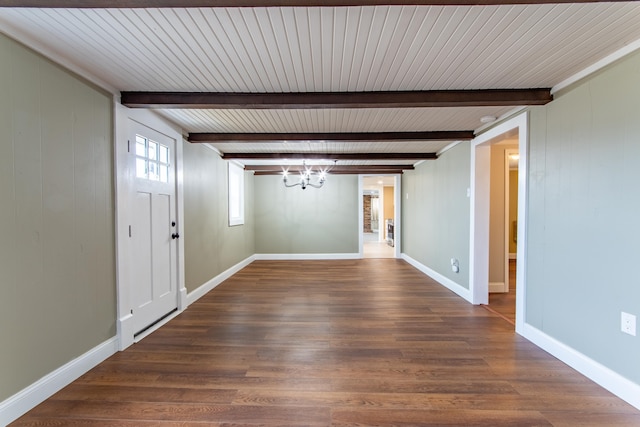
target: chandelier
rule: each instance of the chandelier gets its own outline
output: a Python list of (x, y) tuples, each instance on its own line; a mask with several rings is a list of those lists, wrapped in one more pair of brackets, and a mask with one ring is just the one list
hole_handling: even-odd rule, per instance
[[(288, 172), (285, 170), (283, 173), (283, 182), (286, 187), (291, 187), (300, 186), (304, 190), (309, 186), (315, 188), (321, 188), (326, 180), (326, 172), (321, 170), (315, 173), (311, 168), (307, 168), (304, 162), (302, 168), (300, 171), (300, 177), (298, 182), (290, 183), (288, 177)], [(312, 182), (312, 178), (316, 178), (316, 182)]]

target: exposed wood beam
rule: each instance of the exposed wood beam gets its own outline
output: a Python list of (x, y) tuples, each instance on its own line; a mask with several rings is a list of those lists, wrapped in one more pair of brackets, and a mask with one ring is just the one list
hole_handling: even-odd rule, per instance
[[(408, 164), (406, 165), (360, 165), (338, 166), (327, 166), (327, 173), (343, 173), (355, 169), (370, 171), (371, 170), (379, 171), (384, 170), (384, 171), (391, 170), (413, 170), (415, 166)], [(290, 173), (297, 173), (310, 168), (317, 170), (318, 166), (283, 165), (282, 165), (245, 165), (245, 170), (251, 171), (270, 172), (275, 172), (282, 173), (285, 169)]]
[[(336, 171), (330, 171), (328, 175), (343, 175), (362, 174), (381, 175), (402, 174), (404, 169), (382, 169), (378, 170), (372, 169), (362, 169), (358, 166), (350, 167), (352, 168)], [(276, 171), (255, 171), (254, 175), (258, 176), (271, 175), (282, 175), (282, 171), (278, 172)]]
[(585, 3), (627, 1), (628, 0), (0, 0), (0, 7), (26, 7), (49, 8), (187, 8), (210, 7), (335, 7), (345, 6), (424, 5), (446, 6), (467, 5), (495, 5), (569, 3)]
[(473, 131), (426, 131), (422, 132), (369, 132), (347, 133), (190, 133), (188, 137), (188, 142), (271, 142), (294, 141), (330, 141), (351, 142), (392, 141), (448, 141), (469, 140), (473, 139), (474, 135)]
[(225, 160), (282, 160), (286, 159), (293, 160), (329, 160), (333, 161), (348, 160), (422, 160), (437, 159), (436, 153), (224, 153), (221, 157)]
[(504, 106), (544, 105), (553, 99), (549, 88), (540, 88), (536, 89), (507, 89), (461, 90), (411, 91), (352, 92), (272, 93), (223, 93), (201, 92), (121, 92), (121, 104), (131, 108), (214, 109), (316, 109), (339, 108), (398, 108), (443, 107)]

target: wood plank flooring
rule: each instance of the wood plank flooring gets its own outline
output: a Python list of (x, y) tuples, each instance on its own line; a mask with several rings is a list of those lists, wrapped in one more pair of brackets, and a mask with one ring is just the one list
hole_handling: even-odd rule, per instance
[(484, 307), (493, 311), (504, 318), (512, 324), (515, 329), (516, 311), (516, 260), (509, 260), (509, 293), (489, 293), (489, 307)]
[(579, 426), (640, 426), (640, 412), (514, 333), (512, 325), (482, 307), (472, 306), (401, 260), (391, 259), (332, 261), (256, 261), (213, 290), (165, 326), (123, 352), (118, 353), (16, 421), (14, 426), (175, 426)]

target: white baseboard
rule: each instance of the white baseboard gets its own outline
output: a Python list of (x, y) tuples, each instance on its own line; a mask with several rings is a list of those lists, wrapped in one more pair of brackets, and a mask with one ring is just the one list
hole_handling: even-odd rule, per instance
[(492, 293), (504, 293), (505, 291), (505, 286), (504, 282), (489, 282), (488, 286), (489, 288), (489, 292)]
[(635, 383), (597, 362), (530, 325), (525, 323), (521, 332), (521, 335), (563, 362), (636, 408), (640, 410), (640, 385)]
[(113, 337), (43, 377), (11, 397), (0, 403), (0, 425), (6, 425), (15, 420), (66, 386), (109, 357), (117, 352), (118, 348), (118, 341), (116, 337)]
[(402, 252), (401, 256), (404, 260), (423, 273), (432, 278), (442, 285), (468, 301), (472, 303), (472, 295), (469, 289), (463, 287), (457, 283), (417, 261), (406, 254)]
[(361, 254), (357, 253), (335, 253), (321, 254), (311, 253), (309, 254), (255, 254), (256, 260), (329, 260), (352, 259), (360, 259), (362, 258)]
[(248, 265), (256, 259), (256, 255), (253, 255), (226, 270), (208, 281), (193, 291), (187, 294), (187, 305), (190, 305), (220, 284)]
[(134, 327), (133, 316), (131, 313), (127, 313), (127, 314), (117, 320), (118, 324), (119, 348), (120, 352), (125, 349), (134, 343), (134, 338), (135, 332)]

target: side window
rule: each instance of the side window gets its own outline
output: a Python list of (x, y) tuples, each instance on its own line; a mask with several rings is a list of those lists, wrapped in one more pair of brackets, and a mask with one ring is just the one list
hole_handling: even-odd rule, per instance
[(233, 163), (228, 163), (228, 188), (229, 200), (229, 225), (232, 226), (244, 224), (244, 171), (242, 167)]

